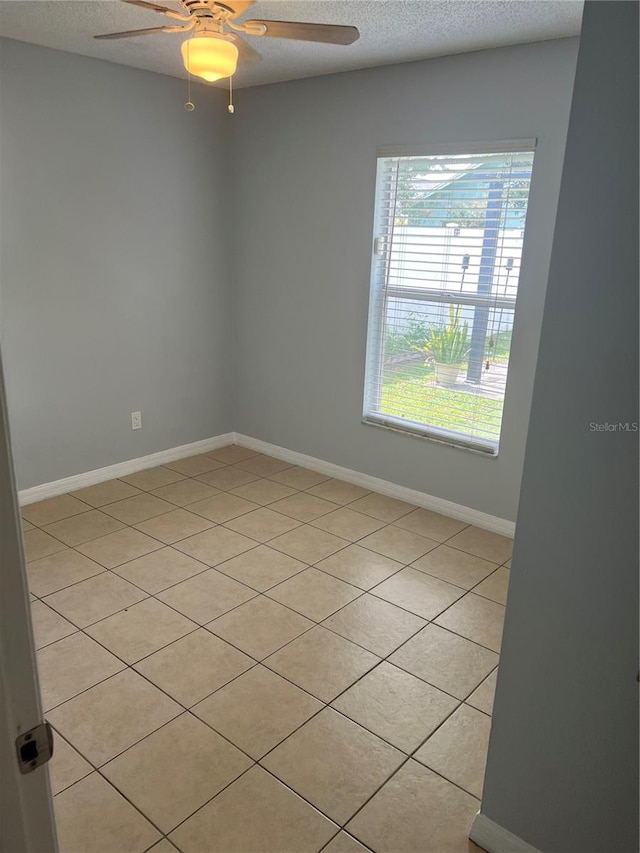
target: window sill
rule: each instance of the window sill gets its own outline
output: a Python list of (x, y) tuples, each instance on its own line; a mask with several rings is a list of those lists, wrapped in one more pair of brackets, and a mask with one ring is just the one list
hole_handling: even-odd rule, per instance
[(365, 425), (381, 428), (402, 434), (411, 438), (433, 441), (456, 449), (473, 453), (491, 459), (496, 459), (499, 454), (499, 445), (495, 443), (460, 439), (453, 433), (433, 427), (428, 427), (423, 424), (406, 421), (388, 416), (371, 414), (364, 415), (361, 422)]

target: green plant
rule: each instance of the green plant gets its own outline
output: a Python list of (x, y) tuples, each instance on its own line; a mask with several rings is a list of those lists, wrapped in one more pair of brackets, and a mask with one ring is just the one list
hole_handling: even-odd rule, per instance
[(418, 348), (427, 354), (435, 363), (444, 364), (461, 364), (466, 358), (470, 350), (468, 321), (460, 322), (460, 316), (461, 306), (449, 305), (448, 311), (449, 319), (449, 324), (444, 326), (431, 325), (426, 343)]
[(406, 326), (402, 330), (392, 327), (388, 327), (385, 333), (384, 350), (385, 358), (392, 358), (398, 356), (404, 356), (411, 355), (412, 351), (419, 349), (419, 345), (428, 337), (429, 327), (425, 322), (415, 318), (415, 314), (409, 313)]

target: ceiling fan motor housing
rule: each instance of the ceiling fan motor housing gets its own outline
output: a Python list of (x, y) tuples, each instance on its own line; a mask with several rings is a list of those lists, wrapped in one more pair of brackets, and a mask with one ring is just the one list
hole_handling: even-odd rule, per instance
[(206, 19), (223, 20), (231, 16), (234, 12), (233, 8), (222, 3), (217, 2), (217, 0), (181, 0), (182, 5), (188, 14), (201, 19)]

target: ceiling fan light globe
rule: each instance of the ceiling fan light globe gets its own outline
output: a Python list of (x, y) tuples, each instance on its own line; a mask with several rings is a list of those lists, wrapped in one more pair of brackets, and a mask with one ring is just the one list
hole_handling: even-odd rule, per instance
[(238, 56), (238, 49), (232, 42), (216, 34), (199, 34), (183, 42), (181, 49), (185, 68), (191, 75), (199, 77), (209, 82), (232, 76), (236, 71)]

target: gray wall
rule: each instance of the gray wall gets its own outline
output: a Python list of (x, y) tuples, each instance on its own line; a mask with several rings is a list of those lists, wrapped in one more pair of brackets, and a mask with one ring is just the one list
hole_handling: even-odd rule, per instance
[[(515, 518), (576, 57), (577, 40), (561, 40), (254, 88), (238, 92), (233, 128), (237, 234), (235, 271), (238, 390), (237, 431), (509, 519)], [(486, 140), (538, 137), (523, 266), (500, 455), (493, 459), (361, 424), (373, 215), (376, 150), (381, 145)]]
[[(236, 116), (227, 116), (222, 92), (199, 86), (200, 110), (184, 113), (185, 84), (170, 78), (10, 41), (2, 41), (0, 105), (0, 302), (4, 356), (19, 486), (25, 488), (233, 429), (509, 519), (515, 517), (578, 40), (560, 40), (238, 91)], [(384, 145), (532, 136), (538, 143), (500, 456), (493, 459), (361, 424), (376, 148)], [(129, 417), (132, 410), (143, 411), (143, 431), (131, 432)]]
[[(0, 298), (2, 341), (18, 483), (22, 489), (232, 430), (233, 424), (229, 266), (224, 239), (227, 227), (228, 120), (223, 93), (197, 86), (197, 111), (185, 113), (186, 84), (175, 79), (3, 39), (0, 48), (0, 227)], [(131, 432), (130, 412), (143, 411), (143, 430)]]
[(638, 853), (638, 479), (638, 433), (591, 431), (590, 424), (638, 421), (638, 6), (633, 3), (587, 3), (586, 7), (560, 197), (527, 446), (503, 644), (482, 810), (487, 816), (546, 853)]

